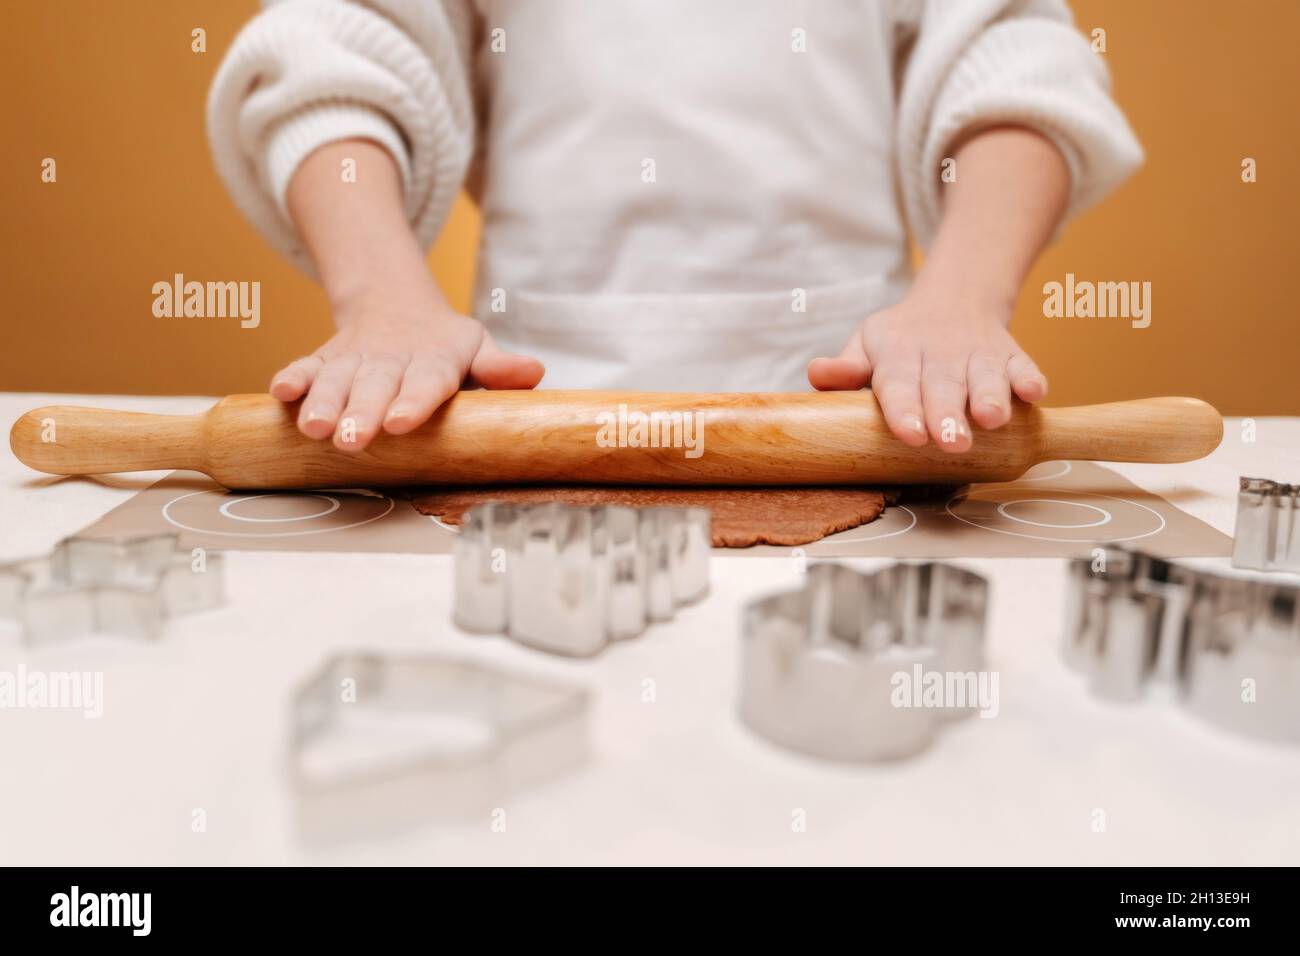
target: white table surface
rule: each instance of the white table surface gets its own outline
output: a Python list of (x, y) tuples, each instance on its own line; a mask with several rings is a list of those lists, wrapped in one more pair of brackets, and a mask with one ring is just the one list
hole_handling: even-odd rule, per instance
[[(1061, 662), (1058, 649), (1065, 561), (993, 558), (962, 563), (992, 579), (988, 667), (1000, 673), (1000, 715), (969, 720), (950, 728), (929, 751), (910, 761), (875, 768), (829, 765), (781, 751), (748, 733), (735, 717), (739, 606), (754, 595), (798, 584), (793, 562), (785, 558), (714, 558), (710, 598), (588, 662), (563, 661), (517, 647), (504, 639), (464, 637), (450, 625), (449, 556), (230, 552), (227, 566), (228, 608), (172, 621), (156, 645), (95, 638), (31, 650), (0, 630), (0, 669), (103, 671), (106, 712), (98, 721), (69, 710), (0, 709), (0, 864), (546, 863), (551, 864), (783, 863), (938, 864), (1300, 864), (1300, 750), (1230, 736), (1157, 699), (1126, 707), (1095, 701)], [(293, 835), (294, 803), (285, 775), (289, 691), (335, 647), (442, 651), (582, 684), (593, 690), (592, 757), (583, 768), (504, 799), (506, 832), (493, 832), (490, 819), (442, 820), (383, 839), (352, 840), (324, 849), (305, 846)], [(1164, 466), (1115, 465), (1117, 472), (1231, 535), (1238, 475), (1300, 479), (1300, 419), (1260, 418), (1254, 443), (1243, 442), (1240, 420), (1229, 420), (1224, 445), (1204, 462)], [(0, 457), (0, 561), (43, 552), (163, 474), (61, 480), (32, 473), (5, 448)], [(197, 412), (211, 399), (0, 394), (0, 419), (6, 427), (25, 409), (58, 402), (162, 412)], [(644, 679), (655, 680), (657, 701), (642, 703)], [(206, 813), (206, 832), (190, 827), (196, 807)], [(1092, 829), (1096, 809), (1105, 811), (1105, 832)], [(791, 826), (796, 810), (805, 814), (806, 830)]]

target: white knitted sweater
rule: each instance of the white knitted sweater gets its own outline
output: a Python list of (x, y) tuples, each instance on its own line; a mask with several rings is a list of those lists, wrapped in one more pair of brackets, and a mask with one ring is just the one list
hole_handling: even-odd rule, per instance
[[(924, 248), (940, 217), (940, 165), (958, 136), (986, 124), (1013, 123), (1038, 129), (1058, 144), (1072, 172), (1071, 213), (1094, 203), (1141, 163), (1141, 149), (1111, 97), (1103, 59), (1074, 27), (1064, 0), (280, 0), (249, 22), (226, 55), (211, 89), (207, 121), (217, 167), (240, 208), (276, 248), (312, 272), (283, 203), (288, 180), (305, 155), (326, 142), (356, 136), (385, 145), (401, 165), (408, 218), (422, 243), (432, 243), (473, 161), (481, 163), (484, 230), (477, 311), (509, 345), (556, 352), (564, 384), (683, 384), (679, 355), (662, 354), (659, 372), (629, 379), (624, 367), (564, 369), (563, 353), (581, 345), (546, 337), (558, 324), (581, 329), (583, 343), (602, 332), (647, 335), (628, 356), (654, 365), (643, 349), (676, 330), (789, 323), (791, 290), (808, 290), (811, 297), (797, 324), (758, 346), (774, 360), (780, 350), (799, 349), (798, 361), (763, 378), (792, 388), (812, 350), (833, 345), (867, 308), (895, 299), (907, 273), (906, 226)], [(491, 290), (505, 290), (505, 313), (489, 306)]]

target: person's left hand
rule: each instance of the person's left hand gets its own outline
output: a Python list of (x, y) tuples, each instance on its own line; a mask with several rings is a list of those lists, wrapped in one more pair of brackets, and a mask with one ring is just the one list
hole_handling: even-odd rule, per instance
[(978, 302), (966, 294), (914, 290), (902, 302), (868, 316), (837, 357), (819, 357), (810, 362), (807, 372), (810, 383), (819, 390), (854, 390), (871, 386), (892, 432), (909, 446), (919, 447), (932, 438), (939, 447), (952, 453), (970, 449), (973, 438), (965, 411), (982, 428), (995, 430), (1010, 419), (1012, 394), (1026, 402), (1042, 401), (1047, 392), (1047, 379), (1007, 331), (1012, 309), (1008, 304)]

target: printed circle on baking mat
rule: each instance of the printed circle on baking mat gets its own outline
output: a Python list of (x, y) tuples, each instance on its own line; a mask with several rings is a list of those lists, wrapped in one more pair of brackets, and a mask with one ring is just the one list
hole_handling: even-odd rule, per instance
[(317, 492), (280, 493), (247, 495), (213, 490), (186, 493), (170, 500), (162, 508), (162, 517), (173, 526), (190, 532), (238, 538), (292, 537), (327, 533), (358, 527), (379, 520), (392, 512), (395, 506), (393, 499), (375, 492), (330, 489)]
[(1159, 533), (1166, 525), (1165, 517), (1145, 504), (1119, 497), (1075, 490), (1046, 488), (990, 487), (961, 492), (949, 499), (945, 507), (948, 514), (969, 525), (994, 533), (1045, 541), (1121, 542), (1140, 539)]
[(912, 530), (916, 525), (918, 520), (915, 512), (901, 504), (888, 507), (878, 518), (866, 524), (827, 536), (816, 543), (828, 545), (862, 543), (900, 536)]

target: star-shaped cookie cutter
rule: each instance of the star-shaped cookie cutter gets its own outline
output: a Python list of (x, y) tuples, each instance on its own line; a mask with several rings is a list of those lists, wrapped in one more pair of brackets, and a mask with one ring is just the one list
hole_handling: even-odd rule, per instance
[(109, 634), (146, 640), (158, 639), (168, 617), (219, 607), (224, 601), (224, 558), (219, 552), (180, 549), (176, 533), (101, 538), (76, 535), (60, 541), (49, 555), (0, 565), (0, 618), (12, 619), (20, 626), (25, 643), (36, 645), (90, 635)]
[(1089, 688), (1099, 698), (1121, 701), (1138, 701), (1152, 685), (1168, 687), (1182, 707), (1220, 728), (1252, 737), (1283, 742), (1300, 742), (1300, 586), (1289, 582), (1193, 569), (1145, 553), (1108, 547), (1092, 558), (1071, 561), (1063, 652), (1068, 665), (1086, 675)]
[(453, 621), (461, 628), (472, 632), (505, 633), (521, 644), (562, 655), (590, 657), (612, 641), (638, 636), (650, 622), (672, 619), (678, 606), (699, 600), (707, 593), (710, 550), (709, 511), (697, 508), (652, 507), (640, 509), (611, 506), (584, 507), (559, 504), (524, 505), (490, 502), (468, 510), (455, 546)]
[(519, 675), (473, 661), (442, 657), (357, 651), (334, 654), (293, 695), (290, 740), (290, 776), (297, 799), (299, 832), (310, 842), (325, 841), (472, 813), (489, 814), (494, 802), (582, 763), (587, 751), (587, 691)]
[[(908, 757), (928, 748), (947, 721), (972, 713), (980, 707), (978, 684), (983, 669), (988, 583), (982, 576), (946, 563), (899, 563), (869, 574), (835, 563), (819, 563), (807, 569), (803, 588), (755, 600), (743, 610), (739, 717), (753, 731), (783, 747), (835, 761), (872, 762)], [(937, 685), (942, 692), (936, 702), (927, 698)]]

